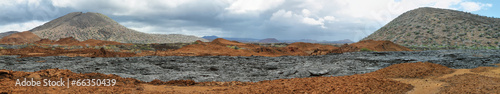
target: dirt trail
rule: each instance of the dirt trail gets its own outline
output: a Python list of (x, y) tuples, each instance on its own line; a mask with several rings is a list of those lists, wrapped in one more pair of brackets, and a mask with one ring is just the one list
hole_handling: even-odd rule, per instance
[[(406, 92), (409, 94), (426, 94), (449, 93), (500, 93), (500, 67), (479, 67), (472, 69), (454, 69), (455, 71), (451, 73), (439, 76), (434, 76), (422, 78), (392, 78), (395, 80), (415, 86), (412, 91)], [(482, 88), (476, 88), (480, 86)], [(500, 65), (499, 63), (495, 65)]]
[(414, 86), (413, 90), (412, 90), (406, 93), (409, 94), (435, 94), (440, 92), (441, 87), (446, 86), (447, 84), (447, 83), (439, 81), (438, 81), (431, 79), (420, 79), (402, 78), (394, 78), (393, 80), (399, 81), (405, 83), (410, 84)]

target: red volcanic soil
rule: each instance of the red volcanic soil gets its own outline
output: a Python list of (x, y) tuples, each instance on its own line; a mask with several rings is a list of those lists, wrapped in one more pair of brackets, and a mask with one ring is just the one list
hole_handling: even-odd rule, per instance
[(231, 41), (219, 38), (209, 42), (197, 42), (198, 44), (189, 45), (173, 51), (157, 51), (155, 55), (166, 56), (299, 56), (318, 55), (322, 55), (327, 54), (327, 52), (322, 53), (318, 51), (329, 51), (338, 48), (336, 47), (317, 44), (303, 43), (296, 43), (292, 45), (285, 47), (266, 47), (257, 45), (241, 43), (236, 41)]
[(81, 42), (77, 40), (72, 37), (68, 37), (66, 38), (62, 38), (54, 42), (54, 44), (71, 44), (77, 43)]
[(403, 46), (398, 45), (390, 41), (380, 41), (368, 40), (364, 40), (366, 41), (362, 41), (355, 43), (349, 45), (354, 46), (360, 48), (367, 48), (374, 51), (412, 51), (412, 50)]
[[(177, 80), (164, 82), (159, 80), (155, 80), (151, 82), (144, 82), (130, 78), (123, 78), (112, 74), (108, 75), (97, 73), (75, 73), (68, 70), (54, 69), (50, 69), (33, 72), (24, 72), (18, 71), (0, 70), (0, 93), (100, 93), (165, 93), (188, 94), (220, 94), (222, 93), (227, 94), (242, 93), (246, 94), (251, 93), (282, 94), (299, 93), (309, 93), (319, 94), (323, 93), (346, 94), (372, 93), (395, 94), (407, 93), (412, 94), (453, 93), (500, 93), (500, 67), (494, 67), (488, 68), (480, 72), (471, 72), (471, 69), (451, 69), (435, 63), (409, 63), (395, 64), (371, 73), (347, 76), (329, 77), (318, 77), (302, 78), (282, 79), (266, 81), (254, 82), (195, 82), (191, 80)], [(16, 79), (24, 80), (24, 78), (31, 80), (32, 77), (35, 81), (42, 79), (60, 80), (60, 78), (73, 80), (82, 79), (113, 79), (117, 80), (115, 86), (106, 87), (104, 86), (72, 86), (68, 87), (40, 86), (15, 86)]]
[(82, 42), (81, 42), (77, 40), (72, 37), (68, 37), (66, 38), (62, 38), (56, 41), (49, 40), (47, 39), (43, 39), (34, 43), (39, 44), (48, 44), (66, 46), (97, 46), (114, 45), (131, 45), (133, 44), (126, 43), (122, 43), (111, 41), (98, 40), (92, 39), (86, 40)]
[[(43, 70), (34, 72), (26, 72), (16, 71), (0, 70), (0, 81), (2, 85), (0, 87), (0, 92), (7, 93), (29, 93), (33, 94), (46, 93), (77, 93), (75, 92), (84, 93), (100, 93), (104, 92), (113, 93), (122, 93), (132, 91), (137, 90), (137, 88), (142, 82), (138, 80), (130, 78), (123, 78), (116, 75), (108, 75), (97, 73), (86, 73), (84, 74), (71, 72), (70, 70), (52, 69)], [(41, 82), (45, 79), (53, 81), (59, 81), (62, 77), (64, 82), (68, 80), (68, 78), (71, 80), (86, 79), (115, 79), (116, 81), (115, 86), (73, 86), (69, 88), (65, 87), (51, 86), (39, 86), (15, 86), (16, 81), (18, 78), (21, 82), (25, 78), (30, 81), (32, 77), (34, 81), (41, 81)]]
[(0, 44), (17, 44), (32, 43), (36, 41), (42, 40), (41, 39), (41, 38), (34, 34), (29, 31), (25, 31), (23, 32), (15, 33), (8, 36), (6, 36), (1, 39), (0, 40)]
[[(194, 44), (185, 46), (179, 49), (163, 51), (143, 51), (132, 56), (267, 56), (273, 57), (280, 56), (302, 56), (321, 55), (325, 55), (331, 53), (336, 53), (353, 52), (360, 51), (363, 47), (374, 51), (412, 51), (407, 48), (393, 43), (389, 41), (374, 41), (372, 40), (362, 41), (348, 45), (346, 44), (340, 47), (310, 43), (305, 43), (301, 42), (293, 43), (285, 47), (268, 47), (250, 44), (241, 43), (236, 41), (231, 41), (219, 38), (209, 42), (204, 42), (198, 41)], [(47, 47), (47, 46), (41, 44), (47, 44), (63, 46), (81, 46), (85, 47), (92, 46), (119, 45), (131, 45), (133, 44), (122, 43), (111, 41), (107, 41), (90, 39), (85, 41), (81, 42), (77, 40), (72, 37), (67, 38), (63, 38), (56, 41), (46, 39), (42, 39), (38, 41), (33, 43), (38, 45), (38, 46)], [(16, 49), (9, 49), (10, 51), (9, 53), (5, 53), (6, 50), (0, 53), (0, 54), (13, 55), (24, 55), (21, 57), (32, 56), (44, 56), (57, 55), (76, 56), (73, 54), (77, 54), (88, 53), (84, 51), (77, 51), (73, 50), (63, 51), (64, 49), (53, 51), (51, 50), (43, 52), (34, 52), (24, 53), (23, 51), (15, 52), (11, 51), (17, 51)], [(34, 35), (28, 38), (24, 37), (16, 40), (26, 40), (31, 39), (36, 40), (37, 36)], [(25, 35), (33, 34), (30, 32), (21, 32), (26, 34)], [(12, 37), (17, 36), (21, 36), (18, 34), (13, 34)], [(34, 42), (25, 41), (28, 43), (32, 43)], [(89, 51), (97, 51), (95, 49)], [(113, 56), (105, 56), (108, 57), (115, 57)], [(7, 37), (3, 38), (12, 39)], [(79, 56), (85, 56), (83, 55), (76, 55)], [(132, 55), (123, 55), (126, 56), (130, 56)], [(79, 50), (85, 50), (84, 48)], [(93, 56), (92, 54), (87, 56)], [(25, 48), (28, 49), (33, 49), (31, 48)], [(34, 37), (35, 39), (31, 38)]]
[(296, 93), (305, 94), (320, 94), (324, 93), (339, 94), (363, 94), (370, 93), (399, 94), (404, 93), (411, 90), (413, 86), (393, 80), (385, 78), (370, 77), (366, 76), (355, 75), (351, 76), (331, 77), (321, 77), (301, 78), (283, 79), (267, 81), (263, 81), (250, 85), (233, 88), (226, 90), (221, 90), (216, 93), (233, 93), (242, 94), (246, 93), (263, 94), (298, 94)]
[(388, 67), (378, 70), (377, 71), (365, 74), (363, 75), (375, 76), (379, 76), (391, 78), (421, 78), (437, 76), (441, 76), (445, 74), (453, 73), (455, 71), (454, 70), (445, 66), (443, 66), (439, 64), (430, 63), (426, 62), (425, 63), (421, 62), (416, 62), (418, 63), (405, 63), (392, 65)]
[(38, 44), (50, 44), (55, 42), (55, 41), (47, 39), (42, 39), (33, 43)]
[(303, 51), (311, 55), (325, 55), (329, 53), (332, 53), (333, 50), (336, 50), (340, 48), (338, 47), (337, 47), (330, 45), (325, 45), (310, 43), (298, 42), (294, 42), (296, 43), (293, 43), (287, 46), (289, 48), (296, 48), (301, 51)]
[(92, 49), (88, 48), (84, 49), (79, 49), (67, 50), (60, 48), (45, 48), (34, 46), (29, 46), (31, 47), (27, 47), (20, 49), (0, 49), (0, 54), (5, 55), (18, 55), (21, 57), (19, 58), (26, 57), (31, 57), (50, 56), (66, 56), (73, 57), (77, 56), (86, 57), (130, 57), (135, 56), (135, 53), (115, 52), (107, 51), (103, 48), (99, 49)]
[(111, 45), (133, 45), (129, 43), (123, 43), (112, 41), (105, 41), (101, 40), (89, 39), (90, 40), (85, 40), (85, 41), (78, 43), (80, 44), (76, 44), (74, 45), (85, 46), (87, 45), (92, 46), (96, 46)]
[(363, 40), (365, 41), (356, 42), (358, 43), (353, 43), (349, 45), (346, 44), (340, 47), (339, 50), (333, 51), (336, 53), (350, 52), (354, 52), (359, 51), (364, 48), (374, 51), (412, 51), (412, 50), (403, 46), (399, 45), (396, 44), (390, 41), (383, 41), (367, 40)]

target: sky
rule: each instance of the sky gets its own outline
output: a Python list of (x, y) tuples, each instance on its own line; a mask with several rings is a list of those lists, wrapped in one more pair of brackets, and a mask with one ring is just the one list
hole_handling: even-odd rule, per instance
[(275, 38), (281, 40), (296, 40), (303, 39), (326, 40), (330, 41), (346, 39), (357, 41), (365, 37), (374, 32), (404, 12), (421, 7), (429, 7), (459, 10), (490, 17), (500, 18), (500, 0), (0, 0), (0, 32), (13, 31), (26, 31), (41, 25), (49, 21), (65, 15), (72, 12), (94, 12), (101, 13), (110, 17), (122, 25), (140, 32), (160, 34), (177, 34), (194, 35), (199, 37), (215, 35), (221, 37), (244, 38)]

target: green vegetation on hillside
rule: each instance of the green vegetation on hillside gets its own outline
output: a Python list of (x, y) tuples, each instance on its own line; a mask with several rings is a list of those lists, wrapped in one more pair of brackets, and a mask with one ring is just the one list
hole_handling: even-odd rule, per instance
[(367, 48), (361, 48), (360, 51), (367, 52), (371, 52), (373, 51)]
[(439, 50), (456, 49), (464, 49), (481, 50), (490, 50), (488, 49), (500, 50), (500, 47), (496, 46), (498, 47), (490, 46), (463, 46), (465, 45), (459, 46), (444, 46), (428, 45), (402, 45), (409, 48), (413, 50)]

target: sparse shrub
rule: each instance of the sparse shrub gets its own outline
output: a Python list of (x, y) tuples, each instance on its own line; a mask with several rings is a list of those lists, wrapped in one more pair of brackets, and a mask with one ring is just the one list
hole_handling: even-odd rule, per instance
[(367, 52), (371, 52), (373, 51), (367, 48), (361, 48), (360, 51)]
[(463, 34), (459, 34), (459, 36), (464, 36), (468, 34), (466, 33), (461, 33)]
[(104, 49), (111, 49), (111, 47), (104, 45), (104, 47), (103, 45)]
[(139, 50), (154, 50), (154, 48), (152, 48), (149, 46), (143, 46), (139, 48), (141, 49)]
[(238, 50), (240, 48), (236, 46), (228, 46), (230, 45), (226, 46), (227, 47)]
[(451, 30), (445, 29), (444, 28), (443, 32), (447, 32)]
[(414, 32), (415, 35), (419, 35), (421, 33), (417, 31), (418, 32)]

